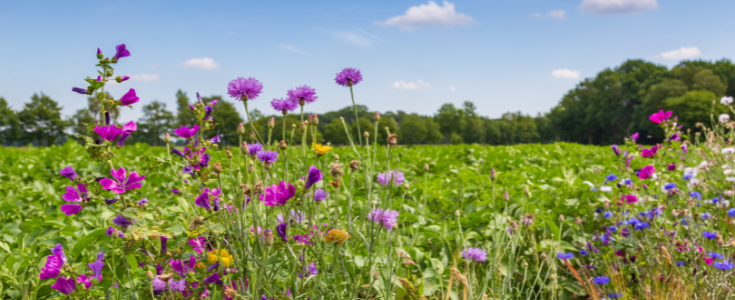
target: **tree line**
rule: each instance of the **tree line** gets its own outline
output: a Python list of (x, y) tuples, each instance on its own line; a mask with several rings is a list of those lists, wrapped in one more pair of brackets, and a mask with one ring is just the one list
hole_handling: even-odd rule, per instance
[[(480, 116), (474, 103), (466, 100), (460, 107), (450, 103), (442, 105), (434, 115), (428, 116), (401, 111), (380, 113), (379, 118), (364, 105), (357, 105), (357, 121), (352, 106), (318, 115), (316, 142), (328, 142), (334, 145), (343, 145), (349, 142), (341, 116), (354, 138), (357, 134), (357, 123), (374, 138), (376, 122), (379, 142), (384, 142), (387, 137), (386, 127), (392, 133), (398, 133), (401, 145), (474, 143), (494, 145), (564, 141), (588, 144), (609, 144), (618, 142), (637, 131), (645, 143), (663, 139), (663, 132), (648, 120), (648, 116), (659, 110), (671, 110), (685, 128), (696, 130), (696, 122), (708, 123), (712, 116), (731, 112), (724, 105), (713, 105), (713, 101), (725, 95), (735, 95), (735, 65), (727, 59), (712, 62), (700, 60), (682, 62), (671, 68), (640, 60), (629, 60), (617, 67), (603, 70), (594, 77), (585, 79), (563, 96), (559, 104), (546, 113), (532, 116), (518, 112), (508, 112), (496, 119)], [(88, 106), (65, 118), (61, 114), (62, 107), (47, 95), (42, 93), (33, 95), (20, 111), (13, 110), (4, 98), (0, 97), (0, 144), (17, 146), (30, 144), (43, 146), (62, 143), (80, 133), (86, 133), (88, 125), (103, 120), (98, 99), (88, 97)], [(196, 120), (188, 105), (194, 103), (187, 93), (180, 90), (175, 95), (177, 106), (169, 110), (164, 102), (155, 100), (142, 107), (142, 117), (136, 121), (139, 130), (126, 141), (162, 145), (164, 134), (180, 126), (191, 126)], [(212, 116), (217, 124), (208, 134), (220, 136), (225, 145), (234, 145), (238, 143), (237, 128), (244, 120), (235, 108), (237, 104), (217, 95), (201, 98), (205, 102), (217, 100)], [(251, 114), (256, 130), (263, 136), (267, 136), (268, 122), (273, 116), (277, 121), (271, 132), (274, 141), (280, 140), (283, 135), (283, 116), (279, 114), (267, 115), (255, 109)], [(300, 114), (287, 114), (285, 118), (287, 139), (293, 138), (294, 143), (301, 144)], [(113, 123), (118, 123), (119, 112), (113, 110), (111, 117)], [(311, 143), (312, 136), (307, 134), (307, 143)]]

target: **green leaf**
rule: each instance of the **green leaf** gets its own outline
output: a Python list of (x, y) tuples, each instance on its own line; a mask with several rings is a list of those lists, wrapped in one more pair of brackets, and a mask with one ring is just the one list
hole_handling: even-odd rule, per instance
[(8, 245), (5, 243), (1, 241), (0, 242), (0, 248), (4, 249), (6, 251), (11, 254), (12, 254), (12, 253)]
[(127, 256), (127, 259), (129, 266), (134, 272), (138, 270), (139, 266), (138, 265), (137, 259), (135, 257), (132, 253)]
[(80, 255), (84, 249), (97, 240), (99, 236), (105, 235), (106, 229), (99, 229), (94, 231), (93, 231), (84, 237), (75, 244), (73, 248), (71, 253), (74, 258)]

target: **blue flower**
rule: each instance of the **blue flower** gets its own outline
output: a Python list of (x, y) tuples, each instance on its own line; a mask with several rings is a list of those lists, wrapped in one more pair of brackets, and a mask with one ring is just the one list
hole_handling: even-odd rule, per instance
[(714, 267), (722, 270), (725, 271), (733, 269), (735, 266), (732, 262), (724, 261), (722, 262), (717, 262), (713, 264)]
[(609, 293), (608, 296), (610, 299), (615, 299), (622, 298), (623, 294), (621, 293)]
[(708, 256), (714, 259), (724, 259), (724, 255), (714, 252), (710, 252), (709, 251)]
[(678, 261), (676, 264), (677, 267), (683, 267), (685, 266), (685, 262), (683, 261)]
[(617, 232), (618, 228), (614, 226), (609, 226), (608, 229), (609, 230), (612, 232)]
[(650, 223), (646, 222), (640, 222), (635, 225), (635, 229), (637, 230), (641, 230), (645, 229), (650, 228)]
[(686, 173), (683, 175), (683, 179), (686, 180), (691, 180), (693, 178), (693, 174), (689, 173)]
[(624, 182), (625, 185), (631, 186), (632, 184), (632, 180), (630, 179), (625, 179)]
[(607, 175), (606, 178), (607, 181), (613, 181), (617, 180), (618, 177), (614, 174), (609, 174), (611, 175)]
[(573, 258), (573, 253), (565, 253), (561, 252), (557, 254), (557, 257), (562, 260), (565, 260)]
[(727, 214), (731, 217), (735, 217), (735, 208), (731, 208), (733, 209), (729, 209), (727, 212)]
[(605, 285), (609, 283), (610, 281), (609, 277), (605, 276), (600, 276), (602, 277), (597, 277), (593, 279), (593, 282), (598, 285)]
[(717, 234), (713, 232), (704, 231), (703, 234), (704, 237), (708, 239), (715, 239), (717, 236)]
[(613, 212), (607, 211), (603, 214), (603, 217), (608, 218), (612, 217), (613, 214), (611, 213)]
[(666, 190), (670, 190), (676, 187), (676, 183), (668, 183), (664, 185), (664, 187)]
[(703, 212), (701, 216), (703, 220), (707, 220), (707, 219), (711, 218), (711, 214), (706, 212)]
[(639, 220), (635, 218), (632, 218), (628, 220), (628, 222), (630, 225), (634, 225), (640, 222)]
[(714, 204), (716, 204), (720, 201), (720, 197), (715, 197), (712, 199), (712, 203)]
[(584, 256), (588, 255), (588, 252), (585, 250), (583, 249), (579, 251), (580, 254)]
[(690, 197), (698, 200), (701, 200), (702, 197), (701, 193), (694, 191), (695, 192), (690, 192)]

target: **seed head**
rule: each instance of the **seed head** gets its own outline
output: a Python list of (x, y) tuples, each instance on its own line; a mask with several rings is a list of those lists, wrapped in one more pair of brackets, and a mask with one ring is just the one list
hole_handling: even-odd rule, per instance
[(356, 160), (352, 160), (350, 163), (350, 169), (354, 171), (356, 171), (358, 169), (360, 162), (361, 161)]
[(397, 139), (398, 135), (394, 133), (392, 134), (390, 134), (387, 139), (387, 143), (392, 146), (396, 146), (397, 144)]
[(221, 166), (220, 162), (217, 162), (213, 164), (213, 168), (214, 172), (218, 174), (222, 172), (223, 170), (222, 166)]
[(287, 148), (288, 147), (285, 141), (283, 139), (278, 145), (278, 149), (283, 150), (281, 151), (285, 151)]

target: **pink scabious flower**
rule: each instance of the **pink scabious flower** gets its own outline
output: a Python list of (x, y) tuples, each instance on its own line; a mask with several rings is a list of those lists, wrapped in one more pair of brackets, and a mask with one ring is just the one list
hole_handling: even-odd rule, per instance
[(391, 230), (396, 226), (397, 220), (398, 215), (399, 217), (399, 212), (394, 210), (385, 210), (377, 208), (368, 214), (368, 219), (376, 223), (381, 223), (387, 230)]
[(280, 111), (284, 114), (287, 114), (288, 111), (292, 111), (298, 106), (298, 102), (294, 101), (292, 101), (289, 99), (279, 99), (275, 98), (271, 101), (271, 105), (276, 111)]
[(104, 189), (112, 190), (112, 192), (120, 194), (124, 193), (128, 190), (134, 189), (138, 189), (142, 187), (141, 181), (146, 177), (138, 175), (137, 171), (132, 171), (128, 177), (126, 171), (123, 167), (120, 167), (118, 171), (111, 169), (111, 173), (114, 179), (104, 178), (100, 180), (100, 183)]
[(389, 171), (384, 173), (380, 173), (377, 175), (377, 179), (379, 183), (385, 186), (391, 185), (390, 184), (392, 180), (394, 184), (395, 185), (401, 185), (405, 179), (404, 173), (396, 170), (391, 170)]
[(650, 150), (645, 148), (641, 150), (641, 156), (644, 157), (652, 157), (656, 154), (657, 150), (661, 148), (661, 147), (657, 145), (658, 146), (652, 146)]
[(118, 60), (121, 58), (130, 56), (130, 54), (129, 50), (126, 49), (126, 45), (125, 44), (121, 44), (117, 46), (116, 47), (116, 53), (113, 58), (113, 59)]
[(73, 186), (66, 186), (66, 193), (63, 194), (62, 199), (66, 201), (75, 203), (77, 204), (64, 204), (60, 206), (61, 211), (64, 212), (67, 216), (76, 214), (83, 209), (82, 203), (89, 202), (90, 199), (87, 196), (88, 191), (86, 185), (79, 183), (76, 190)]
[(99, 125), (96, 125), (93, 131), (100, 135), (100, 137), (104, 140), (112, 142), (113, 141), (124, 131), (118, 128), (114, 125), (109, 125), (100, 127)]
[(259, 81), (254, 78), (245, 78), (239, 77), (235, 79), (228, 83), (228, 94), (232, 97), (236, 99), (244, 101), (251, 100), (255, 100), (262, 92), (263, 85)]
[(315, 89), (304, 85), (305, 86), (300, 86), (290, 90), (287, 92), (288, 100), (301, 105), (305, 103), (311, 103), (315, 102), (318, 98), (316, 95)]
[(653, 114), (648, 118), (653, 122), (659, 124), (671, 117), (672, 113), (672, 111), (665, 112), (662, 110), (661, 110), (658, 112)]
[(295, 193), (295, 187), (291, 184), (284, 181), (280, 181), (279, 185), (272, 185), (266, 188), (264, 195), (261, 195), (259, 199), (264, 202), (265, 205), (272, 206), (280, 206), (284, 205), (287, 201), (294, 197)]
[(335, 76), (335, 81), (336, 83), (343, 86), (352, 86), (357, 84), (363, 80), (361, 73), (358, 69), (352, 68), (345, 68)]
[(123, 95), (120, 99), (122, 105), (125, 106), (131, 105), (136, 103), (139, 101), (139, 97), (136, 94), (135, 90), (131, 88), (127, 93)]
[(649, 165), (644, 167), (639, 171), (639, 178), (642, 179), (648, 179), (652, 177), (654, 175), (655, 171), (655, 167), (653, 165)]
[(487, 253), (485, 250), (478, 248), (474, 247), (470, 247), (465, 249), (462, 251), (462, 257), (470, 261), (477, 262), (485, 262), (487, 258)]
[(187, 139), (195, 136), (197, 131), (200, 129), (200, 125), (195, 125), (191, 128), (186, 127), (188, 126), (183, 126), (179, 128), (174, 130), (174, 133), (179, 136), (183, 138), (187, 138)]

